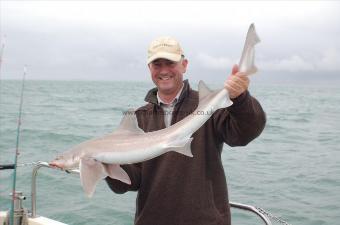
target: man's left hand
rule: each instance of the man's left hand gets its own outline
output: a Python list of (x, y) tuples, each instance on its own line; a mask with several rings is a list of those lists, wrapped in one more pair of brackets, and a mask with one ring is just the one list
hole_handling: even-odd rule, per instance
[(248, 76), (244, 73), (239, 71), (238, 65), (234, 64), (236, 65), (233, 66), (232, 73), (227, 79), (224, 84), (224, 88), (228, 91), (229, 95), (229, 98), (232, 99), (236, 98), (239, 96), (248, 89), (249, 83), (250, 82)]

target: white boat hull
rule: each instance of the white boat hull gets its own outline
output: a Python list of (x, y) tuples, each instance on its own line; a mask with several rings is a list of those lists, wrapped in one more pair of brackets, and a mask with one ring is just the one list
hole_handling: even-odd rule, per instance
[[(57, 221), (56, 221), (45, 217), (39, 216), (35, 218), (28, 218), (28, 225), (67, 225), (67, 224)], [(6, 219), (7, 212), (4, 211), (0, 211), (0, 224), (3, 225)]]

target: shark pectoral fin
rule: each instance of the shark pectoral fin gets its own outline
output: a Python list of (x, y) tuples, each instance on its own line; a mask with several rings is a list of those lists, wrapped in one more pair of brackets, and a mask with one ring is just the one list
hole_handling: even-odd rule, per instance
[(121, 181), (125, 183), (130, 185), (131, 183), (130, 177), (128, 175), (120, 166), (121, 165), (115, 164), (109, 164), (103, 163), (104, 168), (109, 177), (113, 178), (111, 179), (116, 179)]
[(193, 157), (191, 150), (191, 143), (193, 139), (194, 138), (190, 138), (188, 139), (187, 139), (172, 143), (168, 148), (169, 151), (174, 151), (187, 156), (189, 157)]
[(81, 183), (84, 191), (88, 197), (92, 197), (93, 194), (95, 190), (96, 186), (99, 181), (105, 177), (104, 168), (102, 165), (102, 163), (95, 160), (91, 158), (81, 158), (79, 166)]

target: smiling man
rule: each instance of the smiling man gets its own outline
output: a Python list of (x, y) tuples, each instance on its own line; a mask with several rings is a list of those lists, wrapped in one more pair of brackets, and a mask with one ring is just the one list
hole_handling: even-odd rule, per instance
[[(236, 64), (224, 84), (233, 103), (230, 107), (217, 110), (205, 124), (193, 134), (193, 139), (191, 146), (193, 158), (182, 155), (175, 152), (169, 152), (153, 159), (137, 164), (122, 166), (131, 179), (131, 186), (109, 177), (105, 178), (110, 188), (117, 193), (124, 193), (128, 191), (138, 191), (136, 206), (135, 225), (231, 225), (231, 219), (226, 179), (221, 159), (223, 143), (233, 146), (242, 146), (246, 145), (261, 133), (265, 125), (265, 114), (259, 103), (248, 91), (249, 79), (244, 73), (239, 72)], [(148, 92), (145, 99), (147, 104), (135, 111), (139, 127), (147, 132), (163, 129), (183, 119), (195, 110), (199, 102), (198, 92), (191, 89), (187, 80), (182, 80), (188, 66), (188, 62), (180, 45), (176, 40), (170, 37), (160, 37), (152, 42), (148, 50), (148, 65), (152, 79), (156, 87)]]
[(155, 84), (158, 88), (157, 94), (161, 100), (165, 101), (166, 104), (169, 104), (181, 90), (183, 86), (183, 75), (186, 71), (187, 66), (188, 62), (184, 57), (183, 52), (180, 46), (177, 41), (169, 37), (165, 37), (154, 40), (151, 44), (148, 51), (148, 64), (150, 71), (152, 79)]

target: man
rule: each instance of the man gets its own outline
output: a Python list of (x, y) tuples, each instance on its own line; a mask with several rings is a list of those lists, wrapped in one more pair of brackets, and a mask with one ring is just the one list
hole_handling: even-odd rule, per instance
[[(135, 219), (135, 225), (231, 225), (230, 211), (226, 179), (223, 168), (221, 158), (223, 143), (233, 146), (244, 146), (258, 136), (263, 130), (265, 123), (265, 114), (257, 100), (248, 93), (249, 78), (239, 71), (236, 64), (224, 85), (233, 103), (230, 107), (217, 110), (205, 124), (193, 134), (193, 139), (191, 146), (193, 158), (174, 152), (170, 152), (144, 162), (132, 165), (122, 165), (123, 169), (128, 173), (131, 179), (131, 185), (107, 177), (106, 180), (110, 188), (117, 193), (123, 193), (127, 191), (138, 191)], [(147, 93), (145, 100), (149, 103), (136, 110), (138, 125), (146, 132), (162, 129), (181, 120), (195, 110), (198, 104), (198, 93), (190, 88), (188, 81), (183, 79), (188, 63), (179, 44), (175, 39), (168, 37), (162, 37), (153, 41), (148, 50), (148, 65), (152, 79), (156, 87)]]

